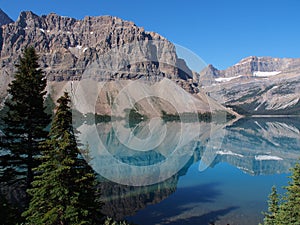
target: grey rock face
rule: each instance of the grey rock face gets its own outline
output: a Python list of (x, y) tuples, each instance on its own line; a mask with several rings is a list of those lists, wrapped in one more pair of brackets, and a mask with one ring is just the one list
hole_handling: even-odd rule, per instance
[[(143, 77), (149, 79), (158, 80), (166, 77), (176, 81), (183, 81), (182, 87), (191, 88), (186, 81), (193, 78), (192, 71), (188, 68), (183, 60), (178, 59), (174, 45), (158, 34), (153, 32), (146, 32), (143, 28), (136, 26), (133, 22), (124, 21), (119, 18), (108, 16), (90, 17), (86, 17), (82, 20), (77, 20), (73, 18), (63, 17), (53, 13), (48, 15), (38, 16), (31, 12), (22, 12), (16, 22), (7, 24), (3, 26), (0, 34), (0, 63), (2, 68), (0, 74), (1, 85), (0, 86), (0, 103), (5, 96), (7, 85), (11, 80), (15, 69), (14, 65), (17, 61), (18, 57), (26, 46), (34, 46), (40, 57), (40, 65), (45, 72), (49, 81), (60, 81), (79, 80), (87, 67), (96, 62), (100, 67), (104, 66), (107, 68), (113, 67), (113, 71), (105, 71), (103, 78), (111, 80), (118, 79), (133, 79)], [(196, 86), (192, 86), (192, 91), (197, 92)], [(114, 53), (120, 49), (122, 50), (117, 55)], [(133, 46), (137, 47), (132, 49)]]
[(275, 71), (288, 72), (295, 72), (300, 71), (300, 59), (286, 58), (259, 57), (251, 56), (241, 60), (239, 63), (238, 63), (230, 67), (225, 70), (218, 70), (211, 65), (200, 73), (202, 76), (207, 75), (205, 76), (220, 77), (232, 77), (240, 75), (247, 76), (253, 76), (253, 73), (258, 71), (263, 72), (271, 72)]
[[(16, 22), (8, 25), (3, 28), (3, 47), (1, 51), (2, 64), (11, 72), (9, 61), (3, 61), (8, 57), (14, 60), (24, 47), (32, 44), (40, 54), (42, 66), (45, 70), (49, 80), (54, 80), (58, 81), (79, 79), (84, 69), (92, 62), (99, 58), (99, 56), (108, 52), (113, 48), (134, 42), (156, 40), (161, 42), (160, 46), (153, 46), (155, 51), (150, 51), (145, 54), (151, 54), (151, 58), (156, 59), (158, 63), (145, 62), (144, 64), (138, 63), (130, 67), (126, 68), (127, 75), (134, 72), (141, 71), (147, 74), (152, 69), (162, 76), (181, 77), (186, 79), (192, 76), (191, 71), (185, 66), (183, 73), (167, 65), (159, 64), (161, 60), (159, 57), (165, 57), (165, 59), (174, 65), (181, 63), (176, 56), (175, 49), (173, 45), (158, 34), (151, 32), (146, 32), (143, 28), (137, 27), (134, 23), (122, 20), (118, 18), (109, 16), (91, 17), (86, 17), (82, 20), (59, 16), (53, 13), (45, 16), (40, 17), (31, 12), (22, 12)], [(150, 46), (141, 46), (145, 48)], [(146, 51), (150, 49), (142, 49)]]
[(200, 72), (200, 78), (199, 82), (204, 86), (208, 86), (212, 84), (214, 80), (212, 79), (219, 77), (220, 77), (220, 71), (213, 66), (213, 65), (210, 64)]
[(200, 73), (200, 84), (209, 95), (224, 105), (231, 107), (241, 114), (299, 114), (300, 110), (300, 59), (284, 58), (258, 57), (248, 57), (231, 67), (225, 70), (217, 70), (211, 66), (207, 68)]

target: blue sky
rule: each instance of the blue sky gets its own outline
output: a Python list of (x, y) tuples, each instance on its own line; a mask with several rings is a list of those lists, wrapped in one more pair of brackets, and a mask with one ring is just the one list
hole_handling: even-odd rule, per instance
[(0, 0), (0, 7), (15, 21), (21, 11), (30, 10), (39, 15), (55, 12), (61, 15), (81, 19), (85, 16), (111, 15), (132, 21), (137, 25), (145, 28), (145, 30), (157, 32), (173, 42), (189, 49), (198, 55), (207, 63), (212, 64), (221, 69), (225, 68), (236, 63), (241, 59), (250, 55), (280, 57), (300, 57), (300, 0), (253, 0), (249, 1), (239, 0), (156, 0), (149, 1), (137, 0), (87, 0), (83, 1), (75, 0)]

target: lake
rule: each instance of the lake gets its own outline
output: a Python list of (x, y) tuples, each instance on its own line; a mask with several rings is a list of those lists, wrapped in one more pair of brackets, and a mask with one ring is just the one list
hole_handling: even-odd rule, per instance
[(82, 144), (88, 144), (90, 151), (91, 165), (98, 174), (102, 189), (102, 197), (105, 204), (103, 210), (105, 214), (117, 219), (125, 219), (140, 225), (165, 224), (242, 224), (253, 225), (263, 221), (261, 212), (267, 209), (267, 198), (274, 184), (282, 194), (281, 186), (287, 186), (289, 170), (296, 162), (300, 155), (300, 118), (258, 118), (245, 118), (224, 123), (213, 122), (181, 123), (177, 121), (165, 122), (158, 118), (132, 125), (128, 125), (125, 120), (94, 124), (94, 121), (85, 121), (76, 125), (79, 132), (79, 139)]

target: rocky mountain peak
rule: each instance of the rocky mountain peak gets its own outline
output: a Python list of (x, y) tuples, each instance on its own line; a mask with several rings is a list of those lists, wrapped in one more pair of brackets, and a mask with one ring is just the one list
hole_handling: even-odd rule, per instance
[(37, 15), (30, 11), (25, 11), (21, 12), (16, 22), (18, 25), (19, 26), (23, 28), (33, 27), (40, 26), (39, 19), (39, 17)]
[(211, 85), (213, 81), (214, 78), (220, 77), (220, 71), (211, 64), (210, 64), (200, 72), (200, 77), (199, 81), (201, 84), (202, 85)]
[(13, 21), (1, 8), (0, 10), (0, 26), (8, 24), (13, 22)]
[(256, 56), (250, 56), (245, 58), (244, 58), (241, 60), (236, 64), (234, 65), (237, 65), (245, 63), (250, 63), (254, 61), (257, 61), (258, 59), (258, 57)]
[(210, 63), (207, 67), (209, 68), (207, 69), (213, 72), (217, 71), (217, 69), (211, 64)]
[(200, 74), (203, 76), (202, 79), (206, 78), (210, 78), (212, 79), (220, 77), (228, 78), (237, 77), (248, 77), (255, 76), (255, 72), (277, 72), (283, 73), (300, 72), (300, 58), (274, 58), (266, 56), (262, 57), (253, 56), (249, 56), (241, 60), (237, 63), (230, 67), (224, 70), (217, 70), (213, 65), (208, 65)]
[[(193, 77), (192, 71), (186, 66), (185, 62), (177, 57), (175, 46), (160, 35), (154, 32), (147, 32), (141, 27), (136, 26), (133, 22), (123, 20), (117, 17), (109, 16), (98, 16), (94, 17), (88, 16), (81, 20), (68, 17), (60, 16), (54, 13), (46, 15), (39, 16), (30, 11), (20, 12), (19, 17), (16, 22), (11, 23), (7, 26), (3, 26), (0, 36), (0, 64), (2, 68), (0, 72), (0, 100), (5, 95), (8, 83), (12, 79), (15, 69), (14, 65), (22, 51), (26, 46), (34, 46), (39, 56), (41, 68), (44, 70), (49, 81), (68, 81), (81, 79), (82, 75), (87, 68), (95, 63), (98, 67), (107, 66), (112, 67), (99, 76), (99, 80), (106, 79), (114, 80), (119, 79), (137, 79), (142, 77), (146, 79), (156, 81), (166, 78), (171, 79), (178, 83), (187, 90), (193, 92), (197, 90), (190, 81)], [(107, 56), (112, 54), (114, 58)]]
[(31, 11), (22, 11), (19, 16), (17, 20), (17, 22), (20, 21), (25, 22), (26, 20), (37, 19), (39, 16), (35, 14)]

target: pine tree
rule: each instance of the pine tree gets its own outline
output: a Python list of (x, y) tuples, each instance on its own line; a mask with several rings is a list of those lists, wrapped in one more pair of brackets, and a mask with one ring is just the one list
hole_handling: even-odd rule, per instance
[(284, 201), (280, 207), (280, 215), (279, 220), (280, 224), (299, 225), (300, 225), (300, 162), (296, 163), (295, 167), (291, 169), (292, 174), (290, 175), (291, 180), (288, 186), (284, 188), (287, 190), (286, 194), (283, 199)]
[(273, 224), (276, 225), (300, 225), (300, 163), (298, 162), (295, 167), (291, 169), (292, 175), (290, 176), (291, 180), (288, 186), (284, 187), (287, 191), (283, 197), (279, 199), (275, 187), (272, 188), (272, 192), (269, 196), (269, 204), (268, 213), (264, 213), (265, 217), (264, 220), (264, 224), (267, 225)]
[(29, 224), (40, 225), (53, 225), (60, 224), (62, 225), (99, 224), (97, 219), (101, 217), (100, 209), (102, 204), (97, 200), (96, 191), (96, 180), (94, 172), (83, 158), (78, 149), (72, 124), (72, 113), (69, 106), (70, 100), (66, 92), (57, 102), (59, 103), (52, 124), (48, 140), (44, 143), (41, 160), (41, 164), (37, 169), (37, 175), (32, 183), (32, 188), (28, 192), (32, 197), (29, 208), (23, 215)]
[(276, 225), (278, 224), (277, 221), (276, 222), (279, 211), (279, 197), (276, 189), (273, 185), (271, 194), (269, 195), (268, 206), (268, 211), (267, 213), (263, 213), (264, 215), (264, 225)]
[(5, 124), (3, 130), (5, 136), (4, 141), (1, 146), (0, 159), (1, 157), (0, 173), (2, 180), (6, 182), (18, 181), (20, 179), (25, 180), (28, 188), (33, 179), (33, 175), (32, 168), (37, 166), (36, 156), (40, 154), (39, 143), (47, 138), (47, 132), (45, 129), (50, 122), (50, 116), (45, 113), (44, 98), (46, 93), (45, 89), (46, 85), (46, 79), (43, 72), (39, 67), (38, 61), (38, 57), (33, 47), (29, 47), (24, 50), (23, 55), (19, 59), (19, 64), (15, 66), (17, 70), (14, 79), (9, 86), (8, 92), (10, 96), (9, 100), (6, 101), (5, 105), (7, 109), (7, 114), (3, 120)]

